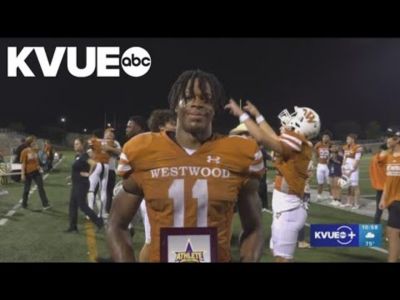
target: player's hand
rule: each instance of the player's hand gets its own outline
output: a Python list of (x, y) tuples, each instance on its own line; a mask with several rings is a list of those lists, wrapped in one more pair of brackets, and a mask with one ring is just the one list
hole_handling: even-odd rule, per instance
[(246, 103), (246, 105), (242, 108), (246, 111), (249, 112), (252, 116), (256, 117), (260, 116), (260, 113), (256, 106), (251, 103), (251, 102), (247, 100)]
[(113, 149), (113, 148), (107, 145), (103, 145), (101, 146), (103, 151), (109, 151)]
[(231, 114), (237, 117), (239, 117), (244, 113), (243, 111), (232, 98), (231, 100), (230, 98), (229, 102), (224, 108), (230, 111)]
[(380, 210), (384, 210), (386, 207), (382, 199), (381, 199), (379, 203), (379, 208)]

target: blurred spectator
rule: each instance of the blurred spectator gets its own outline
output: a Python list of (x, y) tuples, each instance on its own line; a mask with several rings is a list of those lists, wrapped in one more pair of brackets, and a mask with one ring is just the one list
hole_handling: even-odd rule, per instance
[(51, 171), (53, 167), (54, 155), (54, 150), (52, 145), (51, 145), (49, 140), (46, 140), (44, 145), (44, 149), (43, 150), (46, 155), (46, 162), (44, 166), (44, 170), (47, 172)]
[(21, 172), (21, 180), (24, 181), (24, 186), (22, 206), (23, 208), (27, 208), (28, 197), (32, 181), (33, 180), (35, 181), (43, 207), (43, 210), (49, 209), (50, 207), (43, 185), (43, 181), (39, 164), (38, 152), (38, 148), (37, 141), (35, 137), (31, 136), (26, 139), (26, 143), (27, 147), (21, 152), (21, 156), (20, 160), (22, 165)]

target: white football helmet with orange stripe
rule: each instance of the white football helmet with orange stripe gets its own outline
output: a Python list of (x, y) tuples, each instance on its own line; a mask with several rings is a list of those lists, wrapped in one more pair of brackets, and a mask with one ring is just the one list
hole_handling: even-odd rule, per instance
[(291, 127), (294, 131), (303, 135), (308, 139), (311, 139), (315, 137), (319, 134), (321, 124), (319, 115), (312, 109), (307, 107), (299, 107), (295, 106), (294, 108), (295, 112), (291, 114), (289, 112), (287, 109), (283, 110), (278, 116), (281, 121), (282, 126), (287, 127)]

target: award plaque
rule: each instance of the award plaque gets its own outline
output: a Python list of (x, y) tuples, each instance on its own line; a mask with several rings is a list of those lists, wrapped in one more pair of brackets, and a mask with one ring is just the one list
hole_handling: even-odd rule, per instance
[(175, 227), (171, 228), (160, 228), (160, 254), (161, 262), (167, 262), (184, 263), (193, 262), (198, 263), (217, 262), (217, 228), (213, 227)]

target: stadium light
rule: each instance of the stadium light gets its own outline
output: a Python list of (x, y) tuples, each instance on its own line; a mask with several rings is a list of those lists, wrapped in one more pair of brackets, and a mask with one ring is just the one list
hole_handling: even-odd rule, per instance
[(111, 127), (111, 123), (107, 123), (107, 127)]
[(63, 123), (67, 122), (66, 121), (66, 118), (65, 117), (61, 117), (60, 121)]
[(87, 128), (84, 128), (83, 131), (85, 134), (87, 132)]

